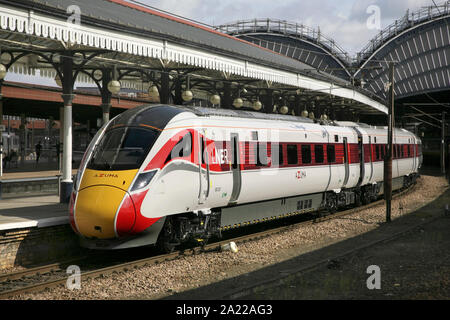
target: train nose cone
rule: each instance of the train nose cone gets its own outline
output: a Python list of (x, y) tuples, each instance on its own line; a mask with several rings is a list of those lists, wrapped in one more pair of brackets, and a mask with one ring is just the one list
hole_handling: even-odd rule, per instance
[(121, 222), (120, 225), (122, 234), (127, 228), (131, 229), (135, 220), (135, 211), (131, 200), (127, 192), (115, 187), (98, 185), (83, 189), (79, 192), (75, 212), (75, 217), (79, 232), (84, 236), (89, 238), (108, 239), (113, 238), (117, 236), (115, 228), (116, 222), (116, 215), (121, 207), (126, 207), (125, 213), (126, 217), (122, 212), (119, 216)]

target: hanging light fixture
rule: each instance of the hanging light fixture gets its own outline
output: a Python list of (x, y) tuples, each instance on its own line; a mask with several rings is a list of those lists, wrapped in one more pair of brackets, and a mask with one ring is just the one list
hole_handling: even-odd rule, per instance
[(182, 97), (183, 101), (188, 102), (190, 102), (193, 98), (193, 94), (191, 90), (190, 89), (190, 77), (188, 76), (186, 80), (186, 90), (182, 93)]
[(190, 102), (193, 98), (193, 94), (191, 90), (186, 90), (182, 93), (182, 97), (183, 101), (188, 102)]
[(258, 100), (256, 100), (253, 104), (253, 108), (256, 112), (257, 111), (261, 110), (262, 106), (262, 103)]
[(6, 67), (2, 64), (0, 64), (0, 80), (3, 80), (5, 77), (7, 73), (7, 71)]
[(301, 116), (307, 118), (309, 114), (309, 113), (306, 109), (302, 111)]
[(149, 97), (155, 99), (159, 98), (159, 91), (157, 87), (158, 86), (153, 85), (149, 87), (148, 91)]
[(57, 86), (62, 87), (63, 85), (62, 86), (62, 81), (58, 73), (57, 73), (54, 79), (57, 85)]
[(280, 108), (280, 112), (284, 115), (285, 115), (289, 112), (289, 108), (285, 105)]
[(115, 80), (112, 80), (108, 83), (107, 88), (112, 94), (118, 94), (120, 92), (121, 88), (121, 83), (119, 81)]
[(211, 104), (216, 105), (220, 104), (221, 99), (219, 95), (215, 94), (211, 96), (210, 99)]
[(239, 109), (240, 108), (243, 106), (243, 100), (239, 97), (235, 99), (233, 103), (233, 105), (234, 107)]

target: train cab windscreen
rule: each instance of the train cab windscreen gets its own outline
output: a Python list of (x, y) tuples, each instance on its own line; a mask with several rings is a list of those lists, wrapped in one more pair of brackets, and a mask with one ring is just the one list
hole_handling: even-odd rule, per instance
[(138, 169), (142, 164), (158, 136), (159, 132), (155, 130), (145, 128), (129, 127), (119, 127), (107, 131), (101, 139), (94, 150), (91, 158), (87, 166), (88, 169), (99, 170), (127, 170)]

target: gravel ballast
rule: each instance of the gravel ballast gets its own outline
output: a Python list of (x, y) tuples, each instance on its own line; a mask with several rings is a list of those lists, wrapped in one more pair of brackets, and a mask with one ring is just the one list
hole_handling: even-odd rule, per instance
[[(385, 210), (384, 203), (353, 214), (345, 219), (335, 219), (312, 225), (296, 227), (289, 231), (266, 238), (238, 245), (238, 253), (226, 252), (212, 252), (191, 256), (185, 256), (175, 260), (95, 279), (82, 279), (81, 289), (70, 290), (62, 287), (39, 293), (28, 294), (15, 297), (15, 299), (61, 300), (84, 299), (157, 299), (248, 273), (292, 258), (378, 228), (385, 220)], [(435, 199), (447, 189), (448, 184), (443, 177), (423, 176), (418, 179), (417, 184), (412, 191), (398, 199), (392, 200), (392, 220), (397, 219), (422, 207)]]

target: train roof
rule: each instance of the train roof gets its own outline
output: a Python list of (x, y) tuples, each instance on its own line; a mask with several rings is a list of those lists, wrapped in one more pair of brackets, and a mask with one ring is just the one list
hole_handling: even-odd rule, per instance
[(314, 121), (308, 118), (301, 117), (289, 115), (272, 114), (268, 114), (259, 112), (248, 111), (242, 110), (222, 109), (199, 107), (185, 107), (187, 110), (192, 112), (198, 116), (204, 117), (213, 116), (231, 117), (244, 118), (266, 120), (274, 120), (294, 122), (309, 123), (314, 123)]
[[(308, 118), (290, 115), (270, 114), (265, 113), (241, 110), (208, 108), (192, 106), (160, 105), (142, 105), (128, 110), (114, 118), (111, 123), (110, 128), (121, 125), (136, 126), (143, 124), (147, 125), (159, 130), (163, 130), (169, 122), (178, 114), (186, 112), (192, 113), (199, 117), (210, 117), (217, 116), (221, 117), (242, 118), (264, 120), (270, 120), (314, 124), (324, 124), (329, 126), (344, 127), (350, 128), (357, 127), (369, 130), (386, 130), (388, 127), (379, 127), (373, 126), (363, 123), (358, 123), (346, 121), (331, 121), (320, 123)], [(401, 130), (410, 133), (404, 129), (396, 128), (396, 131)]]

